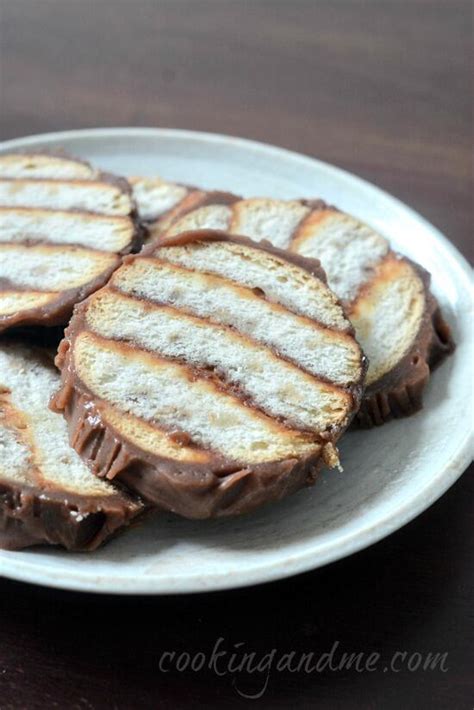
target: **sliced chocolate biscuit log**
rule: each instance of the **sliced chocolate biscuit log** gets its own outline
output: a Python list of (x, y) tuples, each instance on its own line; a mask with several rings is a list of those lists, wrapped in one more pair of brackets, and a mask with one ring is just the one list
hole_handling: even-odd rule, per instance
[(0, 155), (0, 332), (15, 326), (34, 325), (49, 326), (66, 324), (75, 304), (103, 285), (121, 262), (121, 256), (139, 246), (140, 238), (131, 190), (126, 181), (100, 172), (85, 162), (57, 155), (13, 153)]
[(271, 199), (241, 199), (215, 193), (204, 194), (197, 192), (189, 194), (155, 225), (153, 234), (157, 238), (175, 235), (187, 230), (210, 227), (248, 236), (254, 240), (266, 239), (276, 246), (306, 256), (319, 259), (327, 275), (329, 285), (340, 298), (355, 329), (357, 339), (368, 357), (367, 389), (356, 421), (363, 426), (379, 425), (392, 418), (409, 415), (421, 408), (423, 391), (430, 376), (430, 370), (454, 349), (449, 329), (431, 292), (429, 274), (417, 264), (393, 251), (387, 240), (367, 225), (321, 201), (287, 201)]
[(142, 504), (110, 483), (96, 478), (69, 444), (67, 426), (63, 417), (49, 410), (49, 399), (58, 387), (59, 375), (53, 364), (53, 354), (41, 349), (30, 348), (5, 338), (0, 341), (0, 548), (17, 549), (39, 544), (60, 545), (71, 550), (81, 551), (92, 550), (124, 528), (145, 509)]
[(243, 238), (233, 238), (219, 232), (197, 232), (180, 236), (159, 247), (151, 245), (139, 256), (128, 257), (106, 286), (77, 307), (56, 360), (62, 372), (62, 386), (52, 405), (67, 416), (73, 445), (99, 476), (118, 481), (151, 503), (192, 519), (238, 514), (284, 496), (313, 481), (323, 462), (335, 467), (339, 464), (336, 442), (359, 407), (365, 371), (365, 359), (336, 297), (328, 288), (318, 262), (301, 258)]

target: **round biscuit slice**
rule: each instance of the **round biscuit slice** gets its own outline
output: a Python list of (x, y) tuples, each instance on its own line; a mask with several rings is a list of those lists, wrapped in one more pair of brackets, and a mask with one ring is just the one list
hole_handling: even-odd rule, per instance
[(151, 504), (195, 519), (243, 513), (313, 482), (322, 464), (340, 465), (335, 444), (359, 407), (366, 367), (364, 356), (338, 300), (327, 286), (318, 262), (283, 252), (271, 246), (213, 231), (199, 231), (172, 238), (160, 246), (150, 245), (142, 254), (126, 258), (122, 267), (116, 271), (107, 285), (77, 307), (55, 360), (62, 372), (62, 385), (52, 405), (68, 419), (72, 444), (98, 476), (119, 481)]

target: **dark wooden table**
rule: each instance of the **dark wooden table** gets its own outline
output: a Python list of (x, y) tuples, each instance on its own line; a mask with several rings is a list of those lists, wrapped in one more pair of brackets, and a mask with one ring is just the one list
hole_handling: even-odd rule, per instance
[[(0, 123), (2, 139), (51, 130), (95, 126), (133, 125), (185, 127), (247, 136), (308, 153), (358, 173), (403, 199), (444, 231), (465, 255), (473, 257), (472, 244), (470, 2), (417, 0), (228, 1), (222, 0), (0, 0)], [(120, 708), (255, 707), (276, 708), (473, 708), (473, 517), (474, 477), (467, 473), (439, 502), (408, 526), (372, 548), (326, 568), (285, 581), (240, 591), (170, 598), (117, 598), (59, 592), (6, 581), (0, 582), (0, 708)], [(377, 671), (351, 669), (314, 671), (226, 672), (227, 665), (197, 672), (159, 669), (163, 651), (209, 654), (220, 637), (222, 650), (256, 652), (256, 662), (276, 648), (279, 654), (313, 652), (316, 658), (337, 644), (332, 667), (341, 661), (341, 653), (381, 653)], [(410, 671), (406, 666), (410, 658), (437, 652), (448, 654), (443, 669)], [(397, 651), (408, 655), (398, 656), (395, 671), (388, 666)]]

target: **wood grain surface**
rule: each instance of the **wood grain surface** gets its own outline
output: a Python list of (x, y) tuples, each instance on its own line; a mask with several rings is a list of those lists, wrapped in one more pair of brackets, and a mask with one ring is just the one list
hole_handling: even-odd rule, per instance
[[(472, 179), (471, 3), (454, 0), (155, 0), (0, 0), (0, 138), (6, 139), (34, 133), (72, 128), (133, 125), (178, 127), (227, 133), (274, 143), (318, 157), (363, 176), (405, 201), (441, 229), (467, 257), (473, 258)], [(439, 502), (409, 525), (376, 546), (326, 568), (284, 581), (240, 591), (170, 598), (118, 598), (58, 592), (3, 580), (0, 584), (0, 709), (85, 708), (279, 708), (468, 709), (473, 707), (473, 468)], [(382, 654), (377, 670), (268, 671), (219, 673), (209, 668), (199, 671), (159, 668), (163, 651), (205, 653), (208, 660), (219, 637), (225, 651), (255, 652), (257, 661), (270, 652), (321, 655), (336, 645), (334, 664), (346, 653)], [(412, 654), (447, 653), (447, 671), (389, 667), (396, 652)]]

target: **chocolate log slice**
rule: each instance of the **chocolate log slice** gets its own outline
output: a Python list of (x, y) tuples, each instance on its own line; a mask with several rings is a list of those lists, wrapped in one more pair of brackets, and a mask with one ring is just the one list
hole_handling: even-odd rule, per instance
[(313, 482), (323, 462), (336, 467), (340, 462), (335, 444), (359, 407), (365, 370), (365, 359), (338, 300), (328, 288), (318, 262), (295, 256), (262, 244), (216, 232), (189, 233), (156, 248), (152, 243), (140, 256), (128, 257), (106, 286), (77, 307), (55, 361), (62, 372), (62, 386), (52, 405), (68, 419), (72, 444), (99, 476), (119, 481), (151, 503), (192, 519), (242, 513)]
[(361, 426), (380, 425), (392, 418), (412, 414), (421, 408), (423, 391), (429, 379), (431, 370), (454, 348), (449, 329), (431, 292), (429, 274), (417, 264), (393, 251), (385, 238), (367, 225), (321, 201), (261, 199), (230, 199), (215, 193), (197, 195), (198, 205), (193, 205), (191, 192), (160, 221), (154, 225), (153, 234), (155, 238), (171, 236), (184, 231), (209, 227), (223, 229), (233, 234), (242, 234), (256, 240), (265, 239), (280, 248), (309, 257), (319, 259), (327, 275), (329, 285), (340, 298), (355, 329), (356, 336), (369, 360), (365, 394), (356, 421)]
[(38, 348), (29, 348), (17, 342), (3, 338), (0, 342), (0, 548), (15, 549), (40, 544), (60, 545), (71, 550), (82, 551), (94, 549), (111, 536), (117, 533), (145, 509), (142, 504), (110, 483), (97, 479), (69, 444), (67, 427), (64, 418), (48, 409), (50, 397), (58, 387), (59, 375), (54, 366), (52, 353)]
[(121, 261), (121, 256), (139, 245), (139, 231), (137, 227), (135, 205), (128, 182), (99, 172), (85, 162), (57, 155), (13, 153), (0, 155), (0, 332), (14, 326), (35, 325), (53, 326), (67, 323), (74, 305), (105, 283)]

